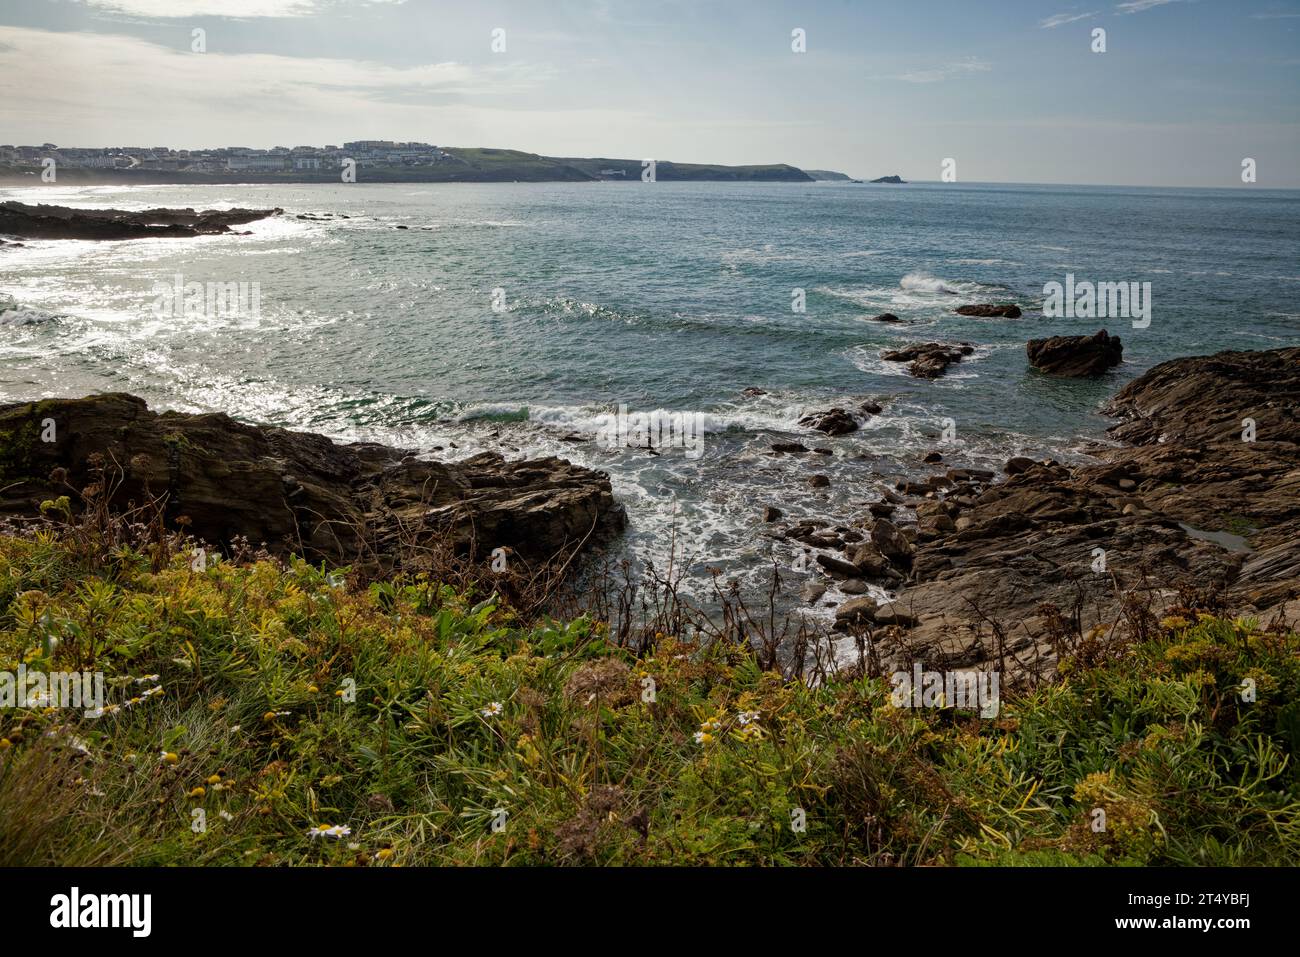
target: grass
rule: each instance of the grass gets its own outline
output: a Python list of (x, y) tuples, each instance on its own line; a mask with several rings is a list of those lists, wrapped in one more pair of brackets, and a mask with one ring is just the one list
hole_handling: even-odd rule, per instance
[[(40, 707), (0, 709), (0, 864), (246, 865), (1024, 865), (1291, 864), (1300, 856), (1300, 796), (1293, 754), (1300, 741), (1300, 636), (1185, 610), (1110, 653), (1066, 661), (1058, 681), (1004, 700), (995, 720), (948, 708), (913, 710), (890, 705), (888, 679), (848, 675), (812, 685), (785, 679), (741, 645), (664, 635), (639, 657), (609, 642), (604, 624), (588, 619), (522, 622), (482, 585), (459, 590), (418, 575), (369, 584), (297, 561), (211, 560), (198, 572), (175, 537), (165, 549), (91, 540), (83, 530), (54, 526), (34, 534), (0, 535), (0, 670), (100, 670), (106, 675), (111, 707), (100, 717)], [(350, 829), (336, 837), (309, 833), (332, 825)]]

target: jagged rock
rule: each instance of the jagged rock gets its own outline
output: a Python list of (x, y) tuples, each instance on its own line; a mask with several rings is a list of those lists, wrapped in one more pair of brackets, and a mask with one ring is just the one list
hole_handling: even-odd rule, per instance
[(869, 542), (856, 545), (847, 552), (848, 559), (859, 572), (869, 578), (878, 578), (884, 575), (888, 567), (889, 563), (876, 545)]
[(859, 569), (853, 564), (831, 556), (819, 554), (815, 560), (820, 567), (833, 576), (846, 579), (857, 577), (860, 573)]
[[(503, 546), (531, 560), (543, 560), (624, 527), (625, 510), (614, 501), (607, 475), (555, 458), (509, 462), (497, 453), (484, 453), (454, 464), (420, 460), (408, 452), (368, 443), (339, 445), (322, 436), (244, 424), (220, 414), (152, 413), (142, 399), (122, 393), (0, 406), (0, 516), (38, 517), (40, 502), (67, 493), (68, 487), (50, 478), (57, 468), (75, 491), (97, 480), (92, 470), (97, 459), (107, 468), (115, 508), (161, 499), (167, 521), (188, 516), (190, 532), (209, 543), (224, 546), (237, 537), (267, 544), (272, 550), (343, 563), (396, 555), (407, 540), (442, 536), (460, 553), (481, 555)], [(56, 442), (39, 442), (46, 419), (54, 422)]]
[[(1120, 420), (1110, 431), (1126, 445), (1098, 450), (1096, 460), (1071, 467), (1013, 459), (1007, 465), (1008, 478), (973, 495), (949, 530), (939, 518), (950, 501), (917, 505), (921, 528), (909, 578), (896, 600), (915, 621), (907, 635), (907, 653), (937, 666), (965, 667), (998, 659), (1013, 674), (1048, 673), (1055, 667), (1061, 623), (1052, 617), (1054, 607), (1073, 630), (1124, 627), (1124, 601), (1150, 602), (1157, 613), (1178, 599), (1177, 588), (1218, 589), (1233, 612), (1272, 620), (1300, 601), (1300, 347), (1259, 352), (1229, 352), (1162, 363), (1118, 392), (1104, 411)], [(1255, 420), (1254, 441), (1243, 441), (1243, 419)], [(898, 539), (873, 528), (873, 540)], [(1097, 570), (1098, 550), (1106, 556), (1104, 568)]]
[(768, 523), (778, 521), (783, 517), (783, 512), (779, 509), (773, 506), (765, 506), (763, 514), (763, 522)]
[(1016, 475), (1031, 468), (1036, 464), (1034, 460), (1023, 456), (1016, 456), (1007, 460), (1003, 467), (1004, 473), (1008, 475)]
[(9, 201), (0, 203), (0, 233), (30, 239), (120, 240), (147, 238), (187, 237), (230, 232), (230, 227), (281, 214), (283, 209), (241, 209), (197, 211), (190, 208), (158, 208), (139, 211), (127, 211), (111, 209), (82, 209), (44, 204), (36, 205)]
[(828, 589), (826, 585), (820, 582), (814, 581), (808, 581), (803, 586), (800, 593), (802, 599), (809, 604), (813, 604), (820, 600), (825, 594)]
[(885, 313), (872, 317), (872, 321), (891, 323), (898, 323), (903, 321), (897, 315), (890, 313)]
[(1061, 336), (1031, 340), (1027, 343), (1026, 350), (1029, 362), (1036, 368), (1049, 374), (1068, 377), (1080, 377), (1097, 375), (1120, 363), (1122, 354), (1121, 338), (1110, 336), (1106, 330), (1100, 330), (1091, 336)]
[(1013, 304), (973, 304), (958, 307), (955, 312), (963, 316), (983, 318), (1020, 318), (1022, 313), (1019, 307)]
[(771, 447), (773, 451), (778, 453), (799, 454), (804, 454), (809, 451), (806, 447), (799, 443), (773, 443)]
[(827, 410), (805, 414), (798, 420), (801, 426), (814, 429), (832, 436), (837, 436), (850, 433), (858, 429), (858, 425), (851, 414), (841, 408), (834, 408)]
[(808, 478), (809, 485), (813, 488), (822, 488), (830, 486), (830, 478), (823, 474), (814, 474)]
[(882, 556), (895, 566), (910, 567), (915, 550), (914, 546), (904, 535), (900, 528), (887, 519), (881, 518), (875, 521), (871, 528), (871, 540)]
[(932, 342), (921, 344), (913, 344), (897, 350), (887, 350), (881, 353), (881, 358), (885, 361), (910, 362), (909, 371), (914, 377), (935, 379), (942, 374), (950, 364), (960, 361), (963, 356), (970, 355), (974, 350), (970, 343), (948, 344)]

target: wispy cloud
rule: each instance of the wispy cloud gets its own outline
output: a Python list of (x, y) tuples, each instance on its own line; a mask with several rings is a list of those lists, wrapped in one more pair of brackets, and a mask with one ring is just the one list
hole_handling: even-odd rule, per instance
[(1044, 19), (1039, 22), (1039, 27), (1043, 29), (1048, 29), (1057, 27), (1062, 25), (1096, 16), (1098, 12), (1094, 11), (1092, 12), (1078, 14), (1062, 13), (1051, 16)]
[(1171, 3), (1186, 2), (1186, 0), (1130, 0), (1130, 2), (1121, 3), (1116, 6), (1116, 12), (1120, 14), (1135, 14), (1150, 9), (1166, 5)]
[(351, 3), (364, 6), (387, 3), (402, 3), (406, 0), (76, 0), (92, 8), (107, 13), (154, 19), (168, 19), (204, 16), (234, 18), (289, 18), (313, 16), (331, 8)]
[(1276, 12), (1274, 13), (1258, 13), (1250, 15), (1252, 19), (1266, 20), (1279, 19), (1285, 19), (1300, 18), (1300, 12)]
[(937, 66), (927, 69), (874, 77), (871, 79), (888, 79), (920, 84), (941, 82), (959, 76), (988, 71), (992, 69), (991, 64), (974, 57), (969, 57), (962, 60)]

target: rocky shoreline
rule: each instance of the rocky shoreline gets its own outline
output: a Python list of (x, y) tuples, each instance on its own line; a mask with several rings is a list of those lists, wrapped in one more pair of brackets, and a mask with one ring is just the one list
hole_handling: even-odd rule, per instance
[[(997, 667), (1011, 676), (1053, 672), (1066, 635), (1085, 636), (1122, 627), (1135, 602), (1158, 611), (1192, 594), (1214, 594), (1231, 613), (1296, 621), (1300, 612), (1300, 348), (1174, 359), (1158, 365), (1117, 392), (1103, 411), (1114, 418), (1113, 444), (1091, 448), (1092, 461), (1078, 465), (1013, 457), (1001, 474), (952, 466), (926, 478), (900, 481), (860, 514), (832, 522), (789, 522), (775, 504), (764, 509), (763, 528), (806, 549), (811, 559), (801, 598), (825, 608), (845, 642), (866, 638), (887, 667), (916, 659), (936, 667)], [(406, 545), (436, 540), (478, 560), (501, 547), (535, 562), (572, 554), (625, 528), (626, 518), (604, 474), (555, 458), (510, 462), (493, 452), (446, 464), (375, 444), (338, 444), (322, 436), (243, 424), (221, 414), (155, 413), (133, 395), (109, 394), (0, 406), (0, 519), (23, 523), (41, 516), (41, 502), (107, 482), (114, 508), (160, 501), (166, 518), (214, 545), (241, 540), (312, 559), (392, 569)], [(1094, 336), (1051, 347), (1054, 353), (1087, 369), (1119, 347), (1117, 341)], [(857, 428), (853, 412), (838, 408), (805, 416), (800, 424), (833, 440)], [(773, 448), (779, 455), (831, 451), (793, 443)], [(877, 414), (881, 407), (866, 401), (857, 414)], [(832, 582), (848, 601), (827, 598)], [(936, 450), (924, 460), (948, 465)]]
[(438, 539), (457, 553), (481, 560), (500, 547), (535, 563), (570, 554), (626, 526), (625, 510), (614, 501), (607, 475), (554, 458), (509, 462), (496, 453), (483, 453), (452, 464), (418, 459), (413, 452), (367, 443), (339, 444), (319, 435), (244, 424), (222, 414), (154, 413), (142, 399), (122, 393), (0, 406), (0, 517), (20, 522), (41, 516), (40, 502), (106, 484), (110, 506), (118, 510), (158, 500), (169, 523), (183, 522), (190, 533), (211, 544), (228, 548), (236, 539), (267, 546), (274, 554), (298, 554), (313, 560), (391, 568), (405, 548)]
[[(837, 526), (800, 525), (782, 530), (784, 536), (819, 549), (815, 564), (853, 597), (835, 610), (836, 629), (870, 637), (886, 663), (915, 659), (946, 667), (999, 667), (1013, 674), (1042, 674), (1054, 670), (1062, 637), (1121, 627), (1134, 599), (1157, 611), (1191, 592), (1216, 593), (1234, 614), (1297, 620), (1300, 607), (1300, 348), (1174, 359), (1159, 365), (1119, 390), (1103, 411), (1119, 421), (1108, 431), (1122, 445), (1093, 448), (1094, 462), (1077, 466), (1019, 458), (1007, 461), (1002, 480), (989, 471), (953, 468), (922, 481), (903, 481), (861, 515)], [(881, 602), (863, 593), (865, 582), (892, 590), (892, 601)], [(1091, 342), (1110, 348), (1102, 338), (1079, 336), (1086, 357)], [(804, 597), (822, 600), (815, 586)]]
[(185, 238), (203, 235), (232, 233), (232, 227), (281, 214), (283, 209), (252, 209), (208, 210), (197, 212), (191, 208), (156, 208), (138, 211), (126, 211), (114, 209), (87, 209), (41, 204), (36, 205), (8, 201), (0, 203), (0, 234), (25, 239), (127, 240), (149, 238)]

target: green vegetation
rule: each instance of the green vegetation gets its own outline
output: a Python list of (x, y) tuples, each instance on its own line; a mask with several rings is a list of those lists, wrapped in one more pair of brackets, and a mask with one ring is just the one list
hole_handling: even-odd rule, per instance
[[(91, 530), (58, 527), (29, 537), (0, 536), (0, 670), (103, 670), (110, 690), (107, 714), (25, 707), (0, 710), (0, 864), (834, 864), (1291, 864), (1300, 856), (1300, 798), (1293, 754), (1300, 741), (1300, 637), (1190, 612), (1164, 620), (1142, 639), (1069, 660), (1058, 682), (1003, 700), (1002, 716), (990, 720), (952, 709), (908, 710), (890, 706), (888, 680), (848, 675), (812, 688), (761, 669), (746, 648), (663, 637), (640, 660), (609, 644), (599, 622), (521, 622), (490, 595), (458, 592), (418, 575), (361, 587), (303, 562), (215, 561), (196, 571), (179, 536), (148, 547), (104, 546)], [(806, 814), (806, 831), (790, 827), (798, 808)], [(1106, 830), (1091, 829), (1097, 808), (1105, 811)]]
[[(692, 164), (660, 160), (655, 163), (655, 181), (781, 181), (810, 182), (813, 178), (798, 168), (784, 164), (729, 166), (714, 164)], [(563, 164), (594, 178), (614, 178), (629, 181), (639, 181), (642, 175), (642, 160), (599, 158), (554, 158), (553, 162)], [(622, 176), (611, 176), (609, 171), (622, 171)]]

